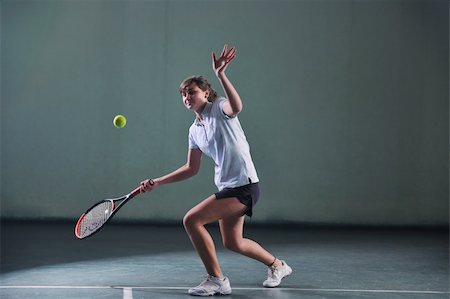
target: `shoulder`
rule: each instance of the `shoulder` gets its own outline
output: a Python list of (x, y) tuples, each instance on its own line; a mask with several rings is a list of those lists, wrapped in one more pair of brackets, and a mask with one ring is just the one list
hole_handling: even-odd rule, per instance
[(223, 109), (223, 106), (226, 101), (229, 101), (224, 97), (218, 97), (213, 103), (213, 107), (212, 109), (216, 115), (224, 116), (226, 118), (230, 118), (224, 113)]
[(197, 121), (194, 119), (193, 123), (189, 126), (189, 134), (192, 134), (194, 132), (197, 125)]
[(224, 102), (228, 100), (224, 97), (221, 96), (219, 97), (215, 100), (212, 102), (213, 106), (213, 110), (215, 108), (220, 108), (222, 107)]

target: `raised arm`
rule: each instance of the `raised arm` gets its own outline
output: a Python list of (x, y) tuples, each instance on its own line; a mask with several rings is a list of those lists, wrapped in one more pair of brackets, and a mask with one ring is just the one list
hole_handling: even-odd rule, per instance
[(227, 50), (227, 45), (225, 45), (218, 59), (216, 56), (216, 52), (212, 52), (212, 65), (216, 75), (219, 80), (221, 84), (228, 101), (223, 104), (223, 109), (224, 113), (231, 117), (235, 116), (241, 111), (243, 107), (241, 99), (239, 95), (231, 82), (226, 75), (225, 71), (230, 62), (235, 58), (236, 49), (233, 47), (229, 50)]
[(150, 184), (150, 180), (148, 179), (141, 182), (141, 192), (151, 191), (155, 188), (160, 185), (167, 184), (184, 180), (189, 178), (197, 174), (200, 167), (201, 160), (202, 154), (201, 150), (197, 149), (189, 149), (187, 157), (187, 162), (182, 166), (176, 170), (166, 175), (153, 179), (154, 184), (152, 185)]

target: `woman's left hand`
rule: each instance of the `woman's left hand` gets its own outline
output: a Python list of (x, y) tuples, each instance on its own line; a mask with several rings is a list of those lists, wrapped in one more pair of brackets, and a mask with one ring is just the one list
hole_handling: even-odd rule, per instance
[(222, 74), (223, 74), (229, 63), (235, 58), (235, 54), (236, 50), (234, 46), (229, 50), (227, 50), (228, 45), (225, 44), (221, 54), (218, 59), (217, 57), (216, 59), (216, 54), (213, 50), (212, 55), (212, 65), (216, 75), (218, 77)]

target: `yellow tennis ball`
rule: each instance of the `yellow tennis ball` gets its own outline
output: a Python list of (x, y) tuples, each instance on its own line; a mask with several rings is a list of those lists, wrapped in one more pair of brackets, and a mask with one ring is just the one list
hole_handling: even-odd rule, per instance
[(118, 115), (114, 117), (113, 122), (114, 126), (118, 128), (122, 128), (125, 127), (126, 123), (126, 118), (122, 115)]

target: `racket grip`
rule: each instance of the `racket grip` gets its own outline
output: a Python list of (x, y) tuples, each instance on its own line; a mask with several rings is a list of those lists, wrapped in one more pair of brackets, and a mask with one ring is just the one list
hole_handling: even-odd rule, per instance
[[(132, 191), (131, 190), (130, 197), (132, 198), (141, 193), (141, 186), (138, 186), (137, 188)], [(149, 179), (149, 181), (150, 185), (154, 185), (154, 181), (151, 179)]]
[(131, 198), (135, 197), (135, 196), (140, 194), (141, 192), (140, 190), (141, 186), (138, 187), (132, 191), (131, 190), (130, 197)]

